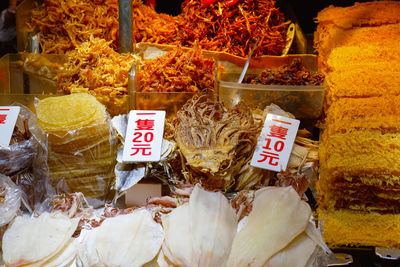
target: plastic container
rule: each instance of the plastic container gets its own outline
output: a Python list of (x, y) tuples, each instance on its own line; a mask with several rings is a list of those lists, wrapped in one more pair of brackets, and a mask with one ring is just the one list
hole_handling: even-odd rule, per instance
[(166, 117), (168, 118), (175, 115), (180, 108), (190, 99), (196, 95), (201, 94), (206, 94), (210, 95), (213, 93), (191, 92), (141, 92), (137, 90), (140, 88), (140, 84), (138, 81), (138, 75), (140, 75), (142, 64), (134, 64), (129, 72), (129, 76), (128, 89), (130, 96), (130, 105), (131, 109), (140, 110), (162, 110), (166, 111)]
[[(32, 72), (28, 69), (23, 68), (21, 55), (17, 54), (5, 54), (0, 60), (0, 94), (56, 94), (56, 82), (54, 78), (49, 78), (54, 76), (53, 69), (56, 66), (61, 66), (64, 61), (64, 57), (59, 55), (42, 55), (40, 60), (37, 61), (41, 68), (37, 70), (37, 73)], [(45, 76), (38, 73), (49, 73), (50, 77)]]
[[(226, 107), (231, 107), (242, 101), (251, 107), (264, 108), (272, 103), (277, 105), (284, 110), (293, 114), (298, 119), (318, 119), (322, 113), (325, 89), (325, 85), (317, 86), (304, 86), (282, 85), (272, 85), (237, 83), (240, 73), (237, 69), (233, 69), (226, 71), (219, 71), (218, 76), (217, 83), (219, 99)], [(313, 72), (317, 71), (315, 56), (294, 56), (282, 58), (282, 65), (288, 63), (296, 57), (302, 58), (305, 67)], [(270, 65), (265, 61), (263, 66), (259, 64), (255, 67), (250, 66), (246, 74), (258, 74), (264, 69), (279, 66), (279, 60), (275, 60)]]
[[(65, 61), (65, 56), (50, 54), (38, 56), (35, 66), (31, 65), (23, 68), (23, 62), (20, 54), (8, 54), (0, 58), (0, 105), (9, 105), (15, 102), (18, 102), (30, 108), (34, 113), (33, 104), (35, 98), (42, 99), (51, 96), (60, 95), (57, 91), (55, 75), (55, 68), (61, 67)], [(99, 94), (95, 96), (100, 102), (106, 106), (107, 110), (111, 116), (128, 113), (130, 109), (130, 95), (118, 95), (112, 96)]]

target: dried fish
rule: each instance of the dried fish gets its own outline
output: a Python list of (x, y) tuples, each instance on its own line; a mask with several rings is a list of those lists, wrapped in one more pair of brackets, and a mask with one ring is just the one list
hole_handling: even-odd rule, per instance
[(194, 267), (199, 266), (203, 267), (212, 266), (224, 266), (228, 257), (233, 239), (235, 235), (237, 226), (237, 219), (234, 211), (224, 196), (220, 193), (208, 192), (204, 190), (198, 185), (196, 185), (191, 195), (189, 202), (177, 208), (162, 219), (165, 232), (165, 239), (162, 250), (168, 261), (179, 266), (190, 266)]
[(38, 266), (60, 266), (54, 263), (62, 262), (64, 265), (67, 259), (75, 258), (76, 253), (74, 248), (69, 247), (73, 242), (72, 235), (77, 227), (80, 219), (71, 219), (65, 215), (60, 213), (50, 214), (52, 213), (44, 213), (36, 218), (32, 218), (24, 216), (18, 216), (13, 222), (4, 234), (2, 247), (4, 260), (7, 266), (21, 266), (35, 263)]
[(258, 131), (261, 127), (255, 123), (250, 109), (244, 105), (239, 105), (230, 111), (215, 99), (204, 96), (200, 96), (189, 100), (177, 114), (177, 118), (174, 121), (175, 139), (186, 163), (184, 167), (184, 175), (187, 182), (194, 184), (200, 182), (205, 188), (213, 190), (227, 190), (235, 184), (235, 177), (239, 172), (244, 164), (250, 159), (255, 146)]
[(235, 237), (232, 247), (227, 266), (264, 266), (272, 256), (285, 247), (297, 236), (305, 231), (311, 214), (311, 209), (306, 202), (302, 201), (298, 195), (292, 187), (278, 188), (280, 187), (267, 187), (256, 191), (252, 210), (245, 222), (242, 228)]
[(140, 209), (128, 214), (109, 218), (104, 221), (101, 226), (89, 231), (84, 230), (81, 235), (84, 245), (79, 252), (79, 259), (83, 267), (96, 266), (111, 266), (138, 267), (153, 260), (160, 250), (164, 237), (164, 233), (161, 226), (153, 220), (151, 213), (144, 209)]

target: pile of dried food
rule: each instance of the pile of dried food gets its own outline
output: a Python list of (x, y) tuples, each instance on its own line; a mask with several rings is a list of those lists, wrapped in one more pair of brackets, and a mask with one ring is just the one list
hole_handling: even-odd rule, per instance
[[(197, 42), (202, 49), (225, 52), (244, 57), (250, 54), (250, 49), (255, 43), (254, 36), (260, 39), (254, 55), (280, 55), (285, 47), (286, 43), (286, 35), (289, 22), (285, 21), (284, 16), (275, 5), (274, 0), (232, 1), (219, 0), (215, 1), (187, 0), (182, 5), (182, 13), (175, 17), (165, 14), (159, 14), (152, 8), (143, 4), (140, 0), (133, 0), (133, 39), (135, 43), (144, 42), (179, 45), (187, 47), (194, 47)], [(67, 1), (47, 0), (32, 11), (30, 20), (27, 24), (27, 32), (33, 32), (38, 29), (41, 35), (40, 42), (43, 53), (64, 53), (75, 48), (81, 43), (87, 41), (92, 36), (99, 37), (111, 42), (112, 48), (118, 51), (119, 44), (118, 9), (118, 1), (114, 0)]]
[(202, 52), (198, 47), (185, 51), (181, 48), (177, 47), (166, 54), (155, 59), (145, 62), (137, 75), (137, 82), (138, 86), (134, 89), (139, 92), (210, 92), (214, 91), (215, 60), (205, 58)]
[(304, 66), (301, 59), (296, 58), (289, 64), (283, 65), (276, 69), (267, 69), (263, 70), (260, 74), (256, 75), (250, 75), (246, 76), (243, 82), (246, 83), (256, 84), (273, 85), (319, 85), (323, 84), (324, 80), (324, 75), (321, 73), (313, 73)]
[(254, 192), (254, 196), (248, 205), (249, 212), (244, 219), (239, 221), (235, 211), (226, 197), (222, 193), (208, 192), (196, 185), (186, 201), (173, 208), (171, 212), (163, 216), (161, 221), (157, 223), (153, 212), (146, 207), (124, 210), (106, 208), (97, 211), (84, 203), (81, 195), (62, 196), (51, 199), (64, 207), (54, 209), (50, 202), (50, 209), (40, 212), (35, 216), (17, 216), (13, 223), (9, 225), (2, 239), (3, 258), (6, 266), (20, 266), (34, 263), (46, 266), (119, 266), (142, 266), (148, 263), (157, 266), (239, 266), (255, 262), (264, 265), (274, 266), (279, 264), (303, 266), (316, 260), (315, 252), (322, 249), (328, 253), (331, 253), (322, 240), (320, 233), (310, 221), (311, 209), (292, 188), (268, 187)]
[(111, 41), (112, 48), (118, 50), (118, 0), (95, 0), (85, 1), (45, 0), (41, 5), (31, 11), (31, 19), (27, 23), (27, 32), (40, 31), (40, 41), (42, 53), (64, 54), (65, 52), (73, 49), (81, 43), (89, 40), (91, 36), (98, 37)]
[(192, 47), (197, 40), (202, 49), (225, 52), (238, 56), (245, 57), (249, 55), (252, 48), (256, 41), (254, 38), (259, 36), (259, 41), (254, 53), (255, 56), (269, 55), (280, 55), (285, 47), (286, 43), (286, 38), (289, 22), (285, 21), (283, 14), (278, 9), (274, 0), (254, 0), (250, 1), (242, 0), (231, 1), (223, 0), (186, 0), (182, 5), (182, 14), (179, 15), (180, 19), (178, 20), (179, 30), (178, 40), (182, 45)]
[(80, 93), (88, 93), (93, 95), (110, 110), (114, 114), (127, 113), (127, 100), (124, 96), (128, 95), (128, 72), (132, 66), (138, 59), (136, 56), (129, 54), (120, 54), (114, 51), (110, 46), (111, 42), (108, 42), (103, 39), (90, 37), (89, 41), (82, 43), (75, 49), (66, 53), (67, 61), (64, 65), (63, 71), (58, 73), (57, 82), (58, 91), (63, 94)]
[(235, 184), (235, 179), (243, 166), (248, 162), (252, 155), (257, 141), (257, 135), (261, 128), (261, 124), (254, 120), (251, 110), (245, 106), (238, 106), (231, 110), (229, 110), (215, 100), (204, 96), (188, 101), (177, 114), (176, 118), (173, 122), (174, 128), (174, 138), (185, 161), (183, 173), (187, 182), (193, 184), (199, 182), (208, 189), (214, 189), (226, 190)]
[[(215, 99), (206, 95), (192, 97), (178, 112), (175, 117), (171, 117), (163, 137), (171, 143), (176, 144), (163, 158), (160, 162), (150, 166), (147, 175), (157, 177), (174, 188), (184, 189), (185, 187), (199, 183), (208, 190), (225, 192), (259, 188), (269, 185), (292, 186), (301, 194), (305, 192), (315, 173), (318, 161), (318, 142), (309, 139), (310, 133), (305, 130), (299, 130), (296, 138), (289, 161), (287, 171), (277, 174), (273, 172), (251, 166), (250, 162), (257, 143), (258, 136), (268, 113), (295, 118), (291, 114), (285, 112), (275, 105), (268, 106), (264, 111), (257, 109), (253, 110), (244, 104), (239, 104), (231, 109), (227, 108)], [(311, 171), (306, 175), (307, 170)]]

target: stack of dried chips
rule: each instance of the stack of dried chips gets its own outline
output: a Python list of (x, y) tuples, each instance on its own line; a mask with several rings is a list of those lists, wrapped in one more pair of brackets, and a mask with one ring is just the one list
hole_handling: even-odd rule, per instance
[(87, 198), (101, 198), (106, 195), (109, 187), (114, 177), (113, 169), (116, 157), (115, 140), (110, 128), (109, 117), (103, 105), (92, 96), (87, 94), (74, 94), (63, 96), (46, 98), (38, 103), (36, 108), (39, 127), (48, 134), (48, 141), (49, 149), (48, 162), (50, 173), (51, 184), (60, 191), (69, 192), (82, 192)]

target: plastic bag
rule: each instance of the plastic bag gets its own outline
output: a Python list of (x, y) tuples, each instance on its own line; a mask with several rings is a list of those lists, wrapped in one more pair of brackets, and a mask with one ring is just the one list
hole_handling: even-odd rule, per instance
[(36, 109), (38, 116), (38, 126), (47, 134), (48, 140), (48, 151), (49, 179), (51, 184), (55, 190), (54, 194), (82, 192), (92, 206), (102, 205), (109, 191), (110, 186), (114, 183), (114, 167), (116, 156), (116, 143), (115, 134), (110, 124), (110, 118), (103, 105), (96, 100), (93, 96), (86, 94), (73, 94), (64, 96), (54, 97), (47, 98), (36, 103)]
[(5, 147), (0, 146), (0, 173), (10, 177), (13, 182), (22, 189), (22, 199), (25, 206), (29, 211), (33, 210), (35, 205), (42, 200), (45, 195), (46, 189), (47, 163), (47, 141), (45, 136), (41, 130), (37, 127), (36, 120), (36, 116), (27, 108), (19, 104), (12, 104), (21, 107), (20, 111), (9, 146)]
[(0, 227), (1, 227), (9, 223), (15, 216), (20, 207), (21, 201), (21, 196), (22, 192), (9, 177), (4, 175), (0, 174)]

